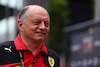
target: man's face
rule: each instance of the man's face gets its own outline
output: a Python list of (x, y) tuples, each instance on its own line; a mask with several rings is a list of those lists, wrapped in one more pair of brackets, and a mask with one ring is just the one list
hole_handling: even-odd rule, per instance
[(22, 26), (23, 30), (22, 31), (25, 38), (28, 38), (32, 40), (38, 40), (42, 41), (46, 39), (48, 35), (50, 27), (50, 19), (48, 13), (45, 11), (40, 11), (42, 10), (38, 11), (40, 10), (34, 11), (30, 10), (32, 11), (28, 11), (28, 16), (25, 20), (25, 24), (24, 22)]

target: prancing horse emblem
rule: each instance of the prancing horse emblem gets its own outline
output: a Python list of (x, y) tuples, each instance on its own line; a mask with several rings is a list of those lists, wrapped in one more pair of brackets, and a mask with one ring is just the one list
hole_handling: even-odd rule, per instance
[(12, 46), (8, 47), (10, 48), (5, 47), (4, 50), (8, 50), (8, 51), (12, 52), (11, 49)]
[(55, 62), (53, 58), (49, 56), (48, 57), (48, 61), (50, 66), (53, 67), (54, 67)]

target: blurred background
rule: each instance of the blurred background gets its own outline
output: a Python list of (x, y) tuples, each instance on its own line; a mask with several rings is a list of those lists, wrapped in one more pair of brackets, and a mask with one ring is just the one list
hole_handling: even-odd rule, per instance
[(100, 65), (100, 52), (99, 54), (100, 48), (100, 27), (100, 0), (0, 0), (0, 43), (8, 41), (14, 40), (17, 35), (19, 32), (18, 28), (16, 23), (18, 18), (18, 14), (21, 9), (22, 8), (27, 5), (35, 4), (40, 5), (47, 9), (50, 15), (51, 21), (51, 27), (50, 32), (48, 37), (45, 41), (46, 46), (50, 47), (51, 48), (57, 52), (60, 57), (61, 61), (61, 67), (99, 67)]

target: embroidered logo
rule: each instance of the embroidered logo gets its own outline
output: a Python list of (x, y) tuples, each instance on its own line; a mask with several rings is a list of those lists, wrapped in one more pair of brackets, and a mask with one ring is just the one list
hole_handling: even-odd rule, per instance
[(53, 67), (55, 63), (54, 59), (52, 57), (48, 56), (48, 61), (50, 66)]
[(10, 48), (5, 47), (4, 50), (8, 50), (8, 51), (12, 52), (11, 49), (12, 46), (8, 47)]

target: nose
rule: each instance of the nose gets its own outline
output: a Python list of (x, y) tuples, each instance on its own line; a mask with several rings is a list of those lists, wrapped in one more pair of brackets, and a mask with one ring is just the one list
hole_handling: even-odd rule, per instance
[(46, 26), (45, 26), (44, 22), (41, 22), (40, 26), (39, 27), (40, 29), (45, 30)]

